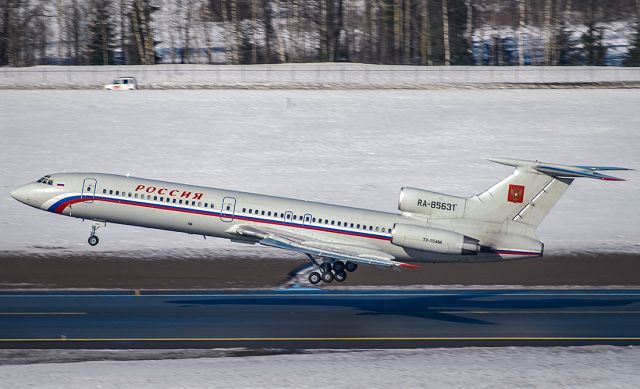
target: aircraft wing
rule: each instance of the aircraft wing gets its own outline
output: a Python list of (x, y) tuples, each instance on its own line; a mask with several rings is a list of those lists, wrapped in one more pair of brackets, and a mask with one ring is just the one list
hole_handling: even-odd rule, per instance
[(395, 261), (395, 257), (383, 251), (367, 247), (331, 242), (270, 228), (247, 226), (240, 225), (233, 231), (238, 235), (256, 238), (258, 243), (268, 246), (299, 252), (316, 257), (329, 259), (329, 258), (353, 262), (359, 264), (371, 265), (383, 267), (405, 268), (418, 268), (419, 266), (402, 262)]

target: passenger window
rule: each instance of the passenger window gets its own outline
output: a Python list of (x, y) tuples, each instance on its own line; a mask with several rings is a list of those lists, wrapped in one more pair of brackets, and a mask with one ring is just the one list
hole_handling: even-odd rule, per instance
[(374, 229), (373, 228), (372, 226), (369, 226), (369, 229), (370, 231)]
[[(119, 195), (119, 191), (117, 191), (116, 190), (115, 195)], [(87, 189), (90, 190), (90, 187)]]
[(178, 201), (174, 198), (172, 201), (174, 204)]
[(109, 193), (110, 195), (113, 194), (113, 190), (109, 190)]
[(160, 197), (160, 201), (163, 202), (164, 200), (164, 198), (162, 197)]
[(106, 189), (103, 189), (103, 194), (106, 194)]
[(157, 201), (157, 196), (155, 196), (153, 197), (154, 201)]
[(297, 216), (295, 215), (293, 215), (293, 220), (296, 220), (297, 218)]
[(179, 202), (179, 204), (183, 204), (183, 200), (180, 199)]
[(353, 228), (354, 227), (354, 223), (351, 223), (350, 226), (350, 228)]
[(198, 207), (201, 207), (201, 204), (203, 203), (199, 202), (197, 204)]
[(357, 224), (357, 228), (359, 229), (360, 228), (360, 224)]
[(128, 197), (132, 197), (132, 193), (130, 191), (128, 194)]
[(268, 216), (271, 216), (272, 214), (272, 213), (270, 210), (268, 213)]
[(339, 220), (337, 223), (338, 226), (341, 226), (341, 222)]
[(315, 223), (316, 223), (316, 218), (312, 218), (312, 222)]
[(335, 223), (332, 219), (331, 224), (331, 225), (335, 225)]
[(194, 206), (196, 205), (196, 202), (194, 201), (193, 200), (191, 205)]
[(280, 217), (283, 218), (284, 216), (284, 214), (282, 213), (280, 213)]
[(375, 231), (378, 232), (379, 231), (379, 227), (375, 227)]
[(204, 207), (207, 208), (208, 207), (208, 203), (204, 203)]
[(263, 211), (265, 210), (261, 211), (261, 215), (265, 215), (265, 211)]
[(138, 198), (138, 194), (136, 193), (134, 197), (137, 198)]

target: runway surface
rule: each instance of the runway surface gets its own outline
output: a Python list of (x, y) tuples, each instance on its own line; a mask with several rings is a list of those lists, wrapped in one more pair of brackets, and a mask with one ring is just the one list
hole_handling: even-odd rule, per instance
[(298, 289), (294, 290), (214, 292), (143, 292), (138, 297), (132, 291), (108, 292), (0, 292), (0, 346), (4, 348), (199, 348), (226, 347), (269, 348), (406, 348), (440, 346), (539, 345), (611, 344), (618, 345), (640, 344), (640, 290), (593, 290), (495, 291), (481, 290), (447, 291), (392, 290), (378, 291), (331, 291)]

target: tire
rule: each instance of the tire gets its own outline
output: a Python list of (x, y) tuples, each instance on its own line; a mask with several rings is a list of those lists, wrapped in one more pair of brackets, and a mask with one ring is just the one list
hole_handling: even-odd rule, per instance
[(333, 269), (336, 273), (340, 272), (344, 272), (345, 268), (345, 266), (344, 262), (340, 261), (338, 261), (333, 264)]
[(339, 272), (336, 272), (335, 275), (335, 280), (339, 282), (344, 282), (347, 278), (347, 273), (343, 271)]
[(320, 269), (324, 272), (330, 272), (332, 270), (332, 266), (330, 262), (324, 262), (320, 265)]
[(322, 279), (320, 274), (319, 273), (314, 271), (309, 274), (308, 279), (311, 284), (314, 285), (318, 284)]
[(324, 283), (329, 283), (333, 281), (334, 277), (333, 273), (329, 271), (327, 271), (322, 273), (322, 281), (326, 282)]
[(345, 267), (347, 272), (353, 272), (357, 269), (358, 265), (355, 263), (351, 262), (347, 262)]
[(94, 246), (96, 246), (99, 242), (99, 238), (95, 235), (91, 235), (88, 239), (88, 241), (89, 245)]

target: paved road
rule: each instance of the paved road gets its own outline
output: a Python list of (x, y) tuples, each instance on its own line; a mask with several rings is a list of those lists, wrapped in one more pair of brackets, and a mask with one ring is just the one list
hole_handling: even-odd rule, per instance
[(199, 348), (222, 347), (275, 348), (404, 348), (438, 346), (501, 345), (640, 344), (640, 290), (520, 291), (406, 291), (341, 291), (291, 290), (283, 291), (191, 292), (143, 292), (139, 297), (130, 292), (0, 292), (0, 348)]

